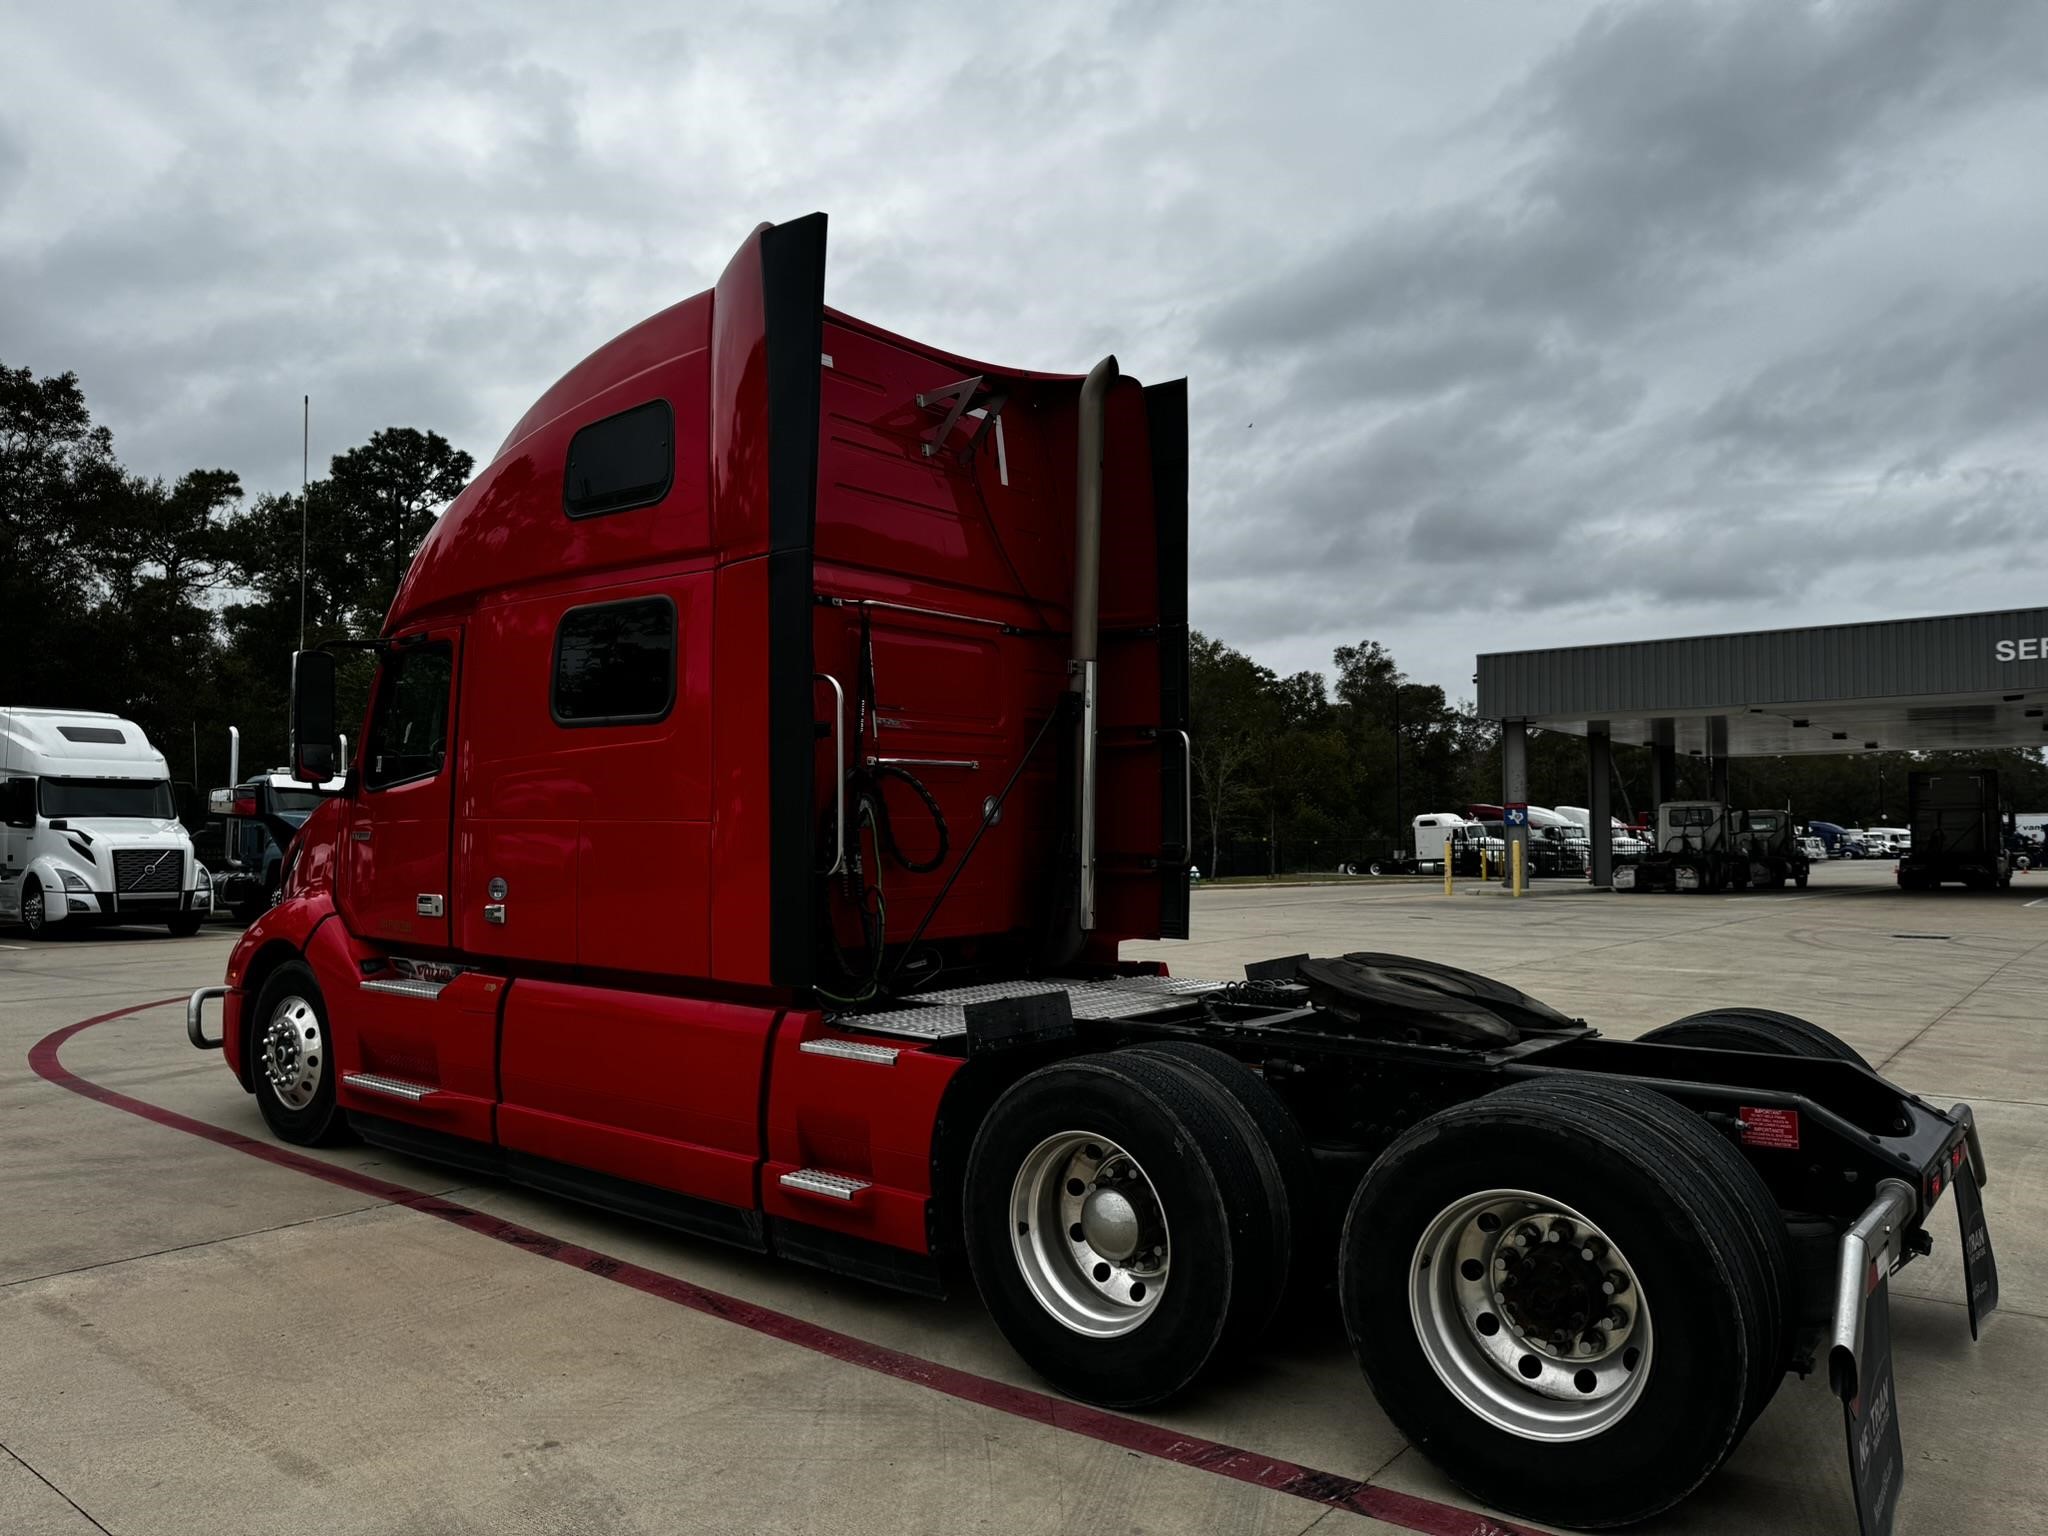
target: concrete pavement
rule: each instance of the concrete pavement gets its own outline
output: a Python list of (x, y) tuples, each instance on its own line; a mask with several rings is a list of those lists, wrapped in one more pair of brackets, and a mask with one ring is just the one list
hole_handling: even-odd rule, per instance
[[(938, 1391), (556, 1264), (405, 1205), (326, 1182), (63, 1091), (28, 1070), (29, 1047), (61, 1026), (218, 980), (229, 936), (102, 935), (32, 948), (0, 932), (0, 1532), (560, 1530), (864, 1531), (1270, 1531), (1414, 1529), (1432, 1505), (1381, 1506), (1404, 1523), (1382, 1523)], [(2033, 1466), (2048, 1423), (2033, 1389), (2048, 1362), (2048, 1028), (2037, 1002), (2048, 983), (2048, 910), (2029, 892), (1901, 897), (1883, 886), (1888, 869), (1824, 865), (1812, 890), (1728, 898), (1606, 895), (1553, 886), (1526, 900), (1413, 886), (1199, 891), (1194, 944), (1150, 946), (1182, 974), (1231, 975), (1249, 958), (1365, 947), (1406, 951), (1490, 971), (1623, 1036), (1711, 1003), (1750, 1002), (1799, 1011), (1843, 1035), (1912, 1089), (1978, 1106), (1993, 1176), (1987, 1195), (2005, 1302), (1980, 1346), (1969, 1342), (1952, 1223), (1937, 1222), (1938, 1248), (1893, 1283), (1908, 1479), (1899, 1530), (2000, 1533), (2048, 1529)], [(320, 1158), (843, 1333), (1016, 1388), (1035, 1388), (970, 1296), (942, 1304), (903, 1298), (356, 1146)], [(1333, 1317), (1319, 1316), (1153, 1423), (1447, 1506), (1469, 1504), (1401, 1441), (1365, 1392)], [(1790, 1380), (1726, 1469), (1657, 1531), (1852, 1531), (1839, 1413), (1821, 1382)], [(94, 1025), (62, 1048), (66, 1069), (120, 1093), (267, 1142), (253, 1105), (219, 1065), (185, 1046), (178, 1009), (165, 1007)]]

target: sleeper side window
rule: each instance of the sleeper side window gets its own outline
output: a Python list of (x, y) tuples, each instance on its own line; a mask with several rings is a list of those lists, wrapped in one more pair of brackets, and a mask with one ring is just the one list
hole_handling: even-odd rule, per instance
[(376, 706), (369, 730), (364, 778), (366, 788), (373, 791), (438, 775), (446, 756), (453, 663), (451, 646), (434, 642), (389, 651), (379, 680)]
[(676, 610), (669, 597), (656, 596), (575, 608), (562, 615), (554, 649), (551, 707), (556, 722), (566, 726), (596, 726), (655, 722), (668, 716), (675, 694)]
[(654, 400), (584, 426), (572, 438), (565, 461), (564, 508), (570, 518), (588, 517), (654, 504), (667, 494), (674, 474), (674, 428), (672, 411), (666, 400)]

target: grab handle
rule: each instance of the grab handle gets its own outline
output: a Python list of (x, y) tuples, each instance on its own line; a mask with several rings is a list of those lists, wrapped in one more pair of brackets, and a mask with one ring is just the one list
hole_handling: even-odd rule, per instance
[(834, 861), (822, 876), (829, 878), (841, 872), (845, 864), (844, 838), (846, 781), (845, 700), (844, 689), (836, 677), (827, 673), (813, 673), (814, 681), (828, 682), (835, 696), (834, 724), (833, 733), (835, 769), (834, 780)]

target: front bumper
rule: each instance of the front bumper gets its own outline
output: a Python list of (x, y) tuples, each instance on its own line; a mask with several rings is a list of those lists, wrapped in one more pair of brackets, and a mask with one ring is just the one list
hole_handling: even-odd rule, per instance
[(208, 912), (212, 910), (212, 887), (194, 891), (136, 894), (67, 887), (62, 892), (67, 916), (152, 920), (191, 911)]

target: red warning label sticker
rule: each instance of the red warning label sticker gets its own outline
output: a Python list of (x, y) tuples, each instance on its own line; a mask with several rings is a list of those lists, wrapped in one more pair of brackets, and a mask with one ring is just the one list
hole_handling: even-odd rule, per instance
[(1797, 1151), (1800, 1145), (1800, 1128), (1798, 1111), (1784, 1109), (1743, 1107), (1738, 1111), (1742, 1127), (1740, 1139), (1746, 1145)]

